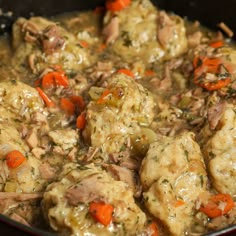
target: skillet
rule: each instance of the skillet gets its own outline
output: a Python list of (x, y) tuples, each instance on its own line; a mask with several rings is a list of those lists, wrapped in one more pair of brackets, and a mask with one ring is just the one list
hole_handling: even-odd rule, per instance
[[(235, 32), (236, 32), (236, 16), (235, 12), (236, 8), (236, 0), (224, 0), (223, 2), (218, 0), (175, 0), (177, 1), (169, 0), (152, 0), (153, 3), (159, 7), (168, 11), (172, 11), (181, 16), (186, 17), (190, 20), (198, 20), (204, 25), (216, 31), (218, 23), (223, 22)], [(19, 16), (29, 17), (33, 15), (51, 16), (65, 12), (85, 10), (92, 9), (99, 5), (103, 4), (105, 0), (49, 0), (45, 1), (35, 0), (0, 0), (0, 7), (4, 13), (0, 17), (0, 35), (6, 33), (10, 32), (12, 24)], [(34, 228), (30, 228), (7, 218), (6, 216), (0, 215), (0, 235), (16, 236), (17, 235), (27, 236), (31, 235), (40, 236), (42, 235), (47, 236), (53, 236), (53, 234)], [(236, 225), (234, 225), (224, 229), (208, 233), (206, 236), (211, 236), (226, 235), (231, 236), (236, 235)]]

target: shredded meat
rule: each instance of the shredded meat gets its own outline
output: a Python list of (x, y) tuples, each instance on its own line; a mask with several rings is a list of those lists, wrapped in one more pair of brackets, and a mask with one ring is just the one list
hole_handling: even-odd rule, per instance
[(40, 157), (46, 153), (46, 152), (43, 148), (37, 147), (33, 148), (31, 151), (34, 155), (36, 158), (42, 158)]
[(43, 197), (43, 193), (23, 193), (7, 192), (0, 192), (0, 200), (11, 199), (12, 199), (20, 201), (24, 201), (34, 199), (41, 198)]
[(30, 224), (21, 216), (15, 213), (14, 213), (9, 217), (12, 219), (20, 223), (25, 225), (30, 226)]
[(36, 57), (35, 54), (30, 54), (28, 58), (28, 60), (29, 66), (33, 73), (36, 73), (35, 61)]
[(50, 54), (57, 50), (61, 49), (64, 45), (65, 41), (63, 37), (60, 33), (58, 29), (57, 25), (50, 25), (44, 29), (42, 33), (42, 41), (43, 51), (48, 54)]
[(229, 37), (233, 37), (234, 33), (224, 22), (220, 22), (218, 25), (218, 27), (222, 29), (228, 36)]
[(159, 89), (162, 90), (166, 90), (171, 88), (172, 84), (172, 82), (170, 74), (170, 69), (168, 65), (166, 65), (164, 71), (164, 77), (161, 81), (159, 87), (160, 85)]
[(51, 179), (55, 178), (55, 169), (50, 166), (49, 163), (45, 163), (47, 162), (43, 163), (39, 166), (39, 170), (42, 178), (48, 180), (53, 180)]
[(163, 47), (166, 47), (167, 43), (168, 45), (169, 40), (172, 36), (174, 32), (175, 26), (175, 24), (171, 19), (166, 13), (165, 11), (160, 11), (158, 19), (158, 31), (157, 36), (160, 43)]
[(110, 62), (105, 62), (99, 61), (94, 69), (90, 75), (91, 79), (95, 81), (99, 79), (105, 79), (107, 78), (112, 74), (113, 70), (112, 71), (113, 67), (113, 66), (111, 62), (109, 61)]
[(113, 178), (117, 180), (122, 181), (128, 184), (129, 186), (133, 191), (135, 196), (138, 197), (140, 196), (141, 192), (141, 185), (136, 182), (138, 182), (136, 176), (135, 172), (125, 167), (120, 166), (112, 164), (106, 165), (108, 164), (104, 164), (104, 166), (108, 172), (112, 175)]
[(36, 42), (37, 41), (39, 36), (41, 33), (41, 32), (37, 25), (29, 21), (27, 21), (23, 23), (21, 30), (25, 33), (25, 38), (24, 36), (25, 41), (32, 43)]
[(118, 17), (113, 17), (108, 24), (104, 27), (103, 32), (103, 34), (105, 38), (106, 44), (108, 44), (112, 43), (116, 40), (119, 35), (119, 21)]
[(2, 161), (1, 159), (0, 164), (0, 184), (6, 183), (5, 182), (7, 179), (9, 175), (9, 170), (7, 166), (6, 161)]
[(103, 183), (99, 180), (99, 176), (96, 174), (94, 174), (84, 179), (75, 186), (67, 190), (65, 196), (68, 201), (68, 203), (75, 206), (79, 203), (83, 202), (84, 203), (90, 202), (96, 200), (102, 200), (103, 198), (103, 196), (101, 196), (101, 191), (100, 191), (103, 187)]
[(27, 134), (26, 139), (25, 139), (27, 143), (30, 148), (34, 148), (37, 147), (38, 143), (37, 131), (35, 129), (31, 129)]
[(202, 37), (202, 33), (200, 31), (196, 31), (198, 32), (195, 32), (192, 34), (188, 36), (188, 43), (189, 47), (193, 48), (194, 47), (198, 46), (201, 42)]
[(220, 102), (215, 105), (214, 105), (208, 109), (208, 120), (210, 128), (210, 129), (214, 130), (218, 124), (226, 107), (226, 106), (225, 102)]

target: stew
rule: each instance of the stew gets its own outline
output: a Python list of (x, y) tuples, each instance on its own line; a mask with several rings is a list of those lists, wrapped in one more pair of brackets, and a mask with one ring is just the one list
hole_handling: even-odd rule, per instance
[(29, 226), (33, 226), (63, 235), (134, 235), (138, 236), (177, 235), (199, 235), (231, 225), (236, 224), (236, 139), (236, 53), (235, 46), (231, 39), (232, 33), (224, 23), (216, 33), (202, 26), (197, 22), (191, 22), (176, 15), (157, 8), (148, 0), (107, 0), (105, 5), (87, 12), (74, 12), (49, 18), (35, 16), (28, 19), (19, 17), (14, 24), (11, 35), (2, 36), (0, 40), (0, 197), (0, 212), (12, 219)]

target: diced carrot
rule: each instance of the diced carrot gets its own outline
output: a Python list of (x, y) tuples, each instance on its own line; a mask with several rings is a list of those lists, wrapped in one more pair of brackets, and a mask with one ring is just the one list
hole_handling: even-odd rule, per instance
[(116, 72), (118, 73), (122, 73), (131, 77), (134, 78), (134, 75), (132, 71), (128, 69), (120, 69)]
[(120, 11), (127, 7), (128, 7), (131, 2), (131, 0), (107, 0), (106, 3), (106, 9), (113, 12)]
[(182, 200), (178, 200), (174, 203), (174, 207), (176, 207), (176, 208), (181, 206), (185, 204), (186, 203)]
[(86, 120), (85, 113), (84, 112), (80, 114), (77, 118), (76, 123), (76, 127), (81, 130), (83, 130), (85, 128), (86, 124)]
[(75, 106), (79, 108), (80, 111), (83, 111), (85, 107), (85, 102), (83, 98), (84, 97), (74, 95), (70, 97), (69, 97), (72, 102), (73, 102)]
[(61, 98), (60, 101), (60, 105), (61, 109), (65, 111), (67, 114), (68, 115), (74, 115), (75, 111), (75, 107), (74, 103), (69, 99), (67, 98)]
[(205, 57), (203, 60), (203, 66), (206, 67), (207, 67), (207, 72), (210, 73), (217, 73), (217, 72), (219, 65), (223, 63), (221, 59), (219, 58), (211, 58)]
[(45, 103), (47, 107), (55, 107), (55, 103), (47, 96), (41, 88), (37, 87), (36, 88), (36, 89), (38, 92), (40, 96)]
[(13, 168), (13, 169), (18, 167), (24, 162), (27, 160), (25, 156), (20, 152), (16, 150), (14, 150), (10, 152), (5, 156), (7, 165), (9, 168)]
[(211, 42), (209, 45), (214, 48), (219, 48), (223, 46), (224, 44), (225, 43), (221, 40), (219, 40), (217, 41)]
[[(224, 63), (222, 59), (217, 57), (218, 58), (211, 58), (205, 57), (199, 58), (201, 57), (195, 57), (193, 61), (194, 71), (194, 83), (199, 86), (206, 89), (206, 90), (211, 91), (217, 90), (227, 86), (231, 81), (231, 70), (230, 66), (226, 63)], [(205, 79), (207, 73), (210, 73), (215, 75), (218, 79), (217, 79), (213, 81), (209, 81)], [(226, 73), (223, 73), (223, 78), (219, 76), (222, 75), (221, 68), (225, 68), (224, 69)]]
[(50, 72), (43, 76), (42, 81), (42, 87), (44, 88), (48, 88), (60, 86), (66, 87), (65, 88), (69, 86), (69, 80), (66, 75), (62, 72), (56, 71), (52, 71), (54, 72)]
[(159, 232), (157, 224), (153, 221), (148, 225), (148, 229), (149, 228), (151, 232), (151, 236), (158, 236), (159, 234)]
[(200, 85), (202, 87), (208, 90), (208, 91), (212, 91), (220, 89), (227, 86), (231, 81), (231, 79), (229, 78), (225, 78), (227, 79), (222, 79), (217, 81), (217, 82), (208, 83), (204, 83)]
[(98, 47), (97, 51), (100, 52), (101, 52), (108, 46), (104, 43), (103, 43)]
[(89, 212), (95, 220), (104, 225), (104, 226), (108, 226), (111, 222), (112, 220), (112, 216), (114, 208), (111, 204), (107, 204), (102, 202), (91, 202), (89, 206)]
[(111, 91), (108, 89), (104, 90), (104, 91), (100, 97), (97, 101), (97, 104), (104, 104), (105, 103), (105, 99), (107, 95), (111, 94)]
[[(207, 203), (202, 205), (200, 208), (200, 211), (206, 214), (208, 217), (213, 218), (226, 214), (234, 207), (234, 202), (232, 197), (228, 194), (218, 194), (210, 197)], [(223, 206), (223, 210), (222, 208)]]
[(80, 40), (79, 43), (81, 47), (86, 48), (89, 46), (87, 42), (84, 40)]
[(155, 75), (155, 72), (152, 70), (146, 70), (145, 72), (145, 76), (151, 76)]

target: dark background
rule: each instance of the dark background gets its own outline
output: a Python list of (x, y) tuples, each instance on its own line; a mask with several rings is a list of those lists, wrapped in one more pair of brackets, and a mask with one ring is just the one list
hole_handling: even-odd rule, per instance
[[(161, 8), (165, 9), (168, 11), (172, 11), (184, 17), (186, 16), (191, 20), (198, 20), (204, 25), (217, 30), (217, 24), (223, 21), (236, 33), (236, 0), (226, 0), (222, 1), (216, 0), (155, 0), (154, 3)], [(83, 10), (92, 9), (99, 5), (103, 5), (104, 0), (0, 0), (0, 7), (4, 14), (0, 18), (0, 34), (10, 31), (12, 23), (17, 17), (21, 16), (30, 17), (32, 14), (37, 15), (48, 16), (70, 11)], [(44, 235), (47, 236), (48, 234), (38, 230), (28, 228), (10, 220), (5, 217), (0, 215), (0, 236), (27, 236), (31, 235), (38, 236)], [(236, 230), (232, 233), (224, 234), (230, 236), (236, 236)], [(223, 231), (216, 233), (210, 235), (213, 236), (222, 235)], [(13, 13), (11, 17), (8, 13), (9, 11)]]

